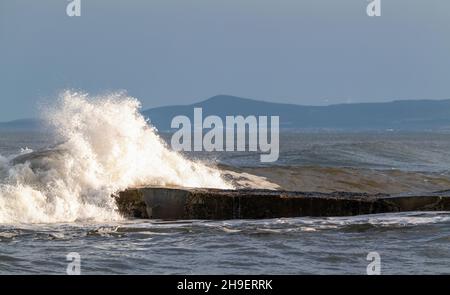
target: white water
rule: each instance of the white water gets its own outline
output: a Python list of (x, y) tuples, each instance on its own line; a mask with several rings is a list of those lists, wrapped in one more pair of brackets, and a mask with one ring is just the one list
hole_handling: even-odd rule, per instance
[(129, 187), (145, 185), (228, 188), (233, 186), (223, 179), (220, 171), (198, 162), (190, 161), (178, 153), (171, 151), (139, 112), (140, 104), (137, 100), (119, 93), (101, 97), (90, 98), (87, 94), (64, 92), (56, 105), (45, 112), (45, 117), (54, 131), (57, 142), (63, 142), (55, 148), (55, 152), (21, 164), (11, 164), (11, 158), (0, 157), (0, 223), (43, 223), (85, 221), (107, 221), (120, 219), (112, 194)]

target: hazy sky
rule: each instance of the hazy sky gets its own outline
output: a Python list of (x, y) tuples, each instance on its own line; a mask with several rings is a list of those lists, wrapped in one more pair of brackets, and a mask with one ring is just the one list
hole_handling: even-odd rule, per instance
[(82, 89), (95, 94), (123, 88), (142, 101), (145, 108), (171, 104), (184, 104), (202, 100), (217, 94), (226, 94), (282, 102), (319, 105), (344, 102), (386, 101), (395, 99), (450, 98), (450, 0), (382, 0), (381, 17), (369, 18), (366, 13), (367, 0), (93, 0), (81, 0), (81, 17), (68, 17), (66, 13), (67, 0), (0, 0), (0, 121), (34, 116), (36, 103), (56, 96), (64, 88)]

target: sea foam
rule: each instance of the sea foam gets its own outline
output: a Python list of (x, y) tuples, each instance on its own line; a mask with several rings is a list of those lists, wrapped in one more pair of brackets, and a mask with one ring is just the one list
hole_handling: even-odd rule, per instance
[(26, 158), (30, 150), (21, 151), (23, 161), (14, 161), (12, 157), (6, 158), (0, 156), (0, 223), (48, 223), (59, 222), (120, 220), (121, 216), (117, 213), (115, 200), (110, 196), (126, 188), (144, 185), (200, 187), (231, 189), (233, 185), (223, 179), (221, 171), (200, 162), (189, 160), (182, 155), (169, 149), (154, 129), (139, 112), (140, 104), (138, 100), (121, 93), (112, 94), (101, 97), (90, 97), (86, 94), (67, 91), (60, 95), (58, 102), (52, 107), (46, 109), (44, 117), (54, 132), (58, 145), (41, 156)]

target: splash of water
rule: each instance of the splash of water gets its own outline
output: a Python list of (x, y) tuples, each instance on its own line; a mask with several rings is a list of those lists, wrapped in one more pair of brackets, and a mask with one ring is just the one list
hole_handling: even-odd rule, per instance
[(204, 164), (186, 159), (180, 154), (170, 150), (156, 132), (139, 112), (140, 105), (139, 101), (120, 93), (101, 97), (90, 98), (87, 94), (66, 91), (62, 94), (57, 104), (45, 111), (45, 117), (54, 130), (57, 141), (63, 142), (48, 152), (26, 158), (22, 161), (12, 161), (0, 156), (0, 223), (36, 223), (84, 221), (88, 220), (99, 221), (117, 220), (121, 218), (117, 212), (115, 202), (111, 195), (129, 187), (145, 185), (228, 188), (234, 187), (223, 179), (220, 171)]

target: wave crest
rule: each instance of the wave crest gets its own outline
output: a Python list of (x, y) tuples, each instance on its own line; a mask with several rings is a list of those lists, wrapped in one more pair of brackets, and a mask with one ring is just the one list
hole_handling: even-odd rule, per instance
[(67, 91), (61, 94), (57, 104), (45, 111), (45, 117), (55, 134), (57, 142), (62, 142), (49, 151), (34, 154), (27, 151), (18, 159), (0, 157), (0, 223), (71, 222), (81, 220), (103, 221), (120, 219), (112, 194), (129, 187), (145, 185), (226, 188), (234, 188), (231, 184), (223, 179), (220, 171), (202, 163), (189, 160), (169, 148), (139, 112), (140, 104), (138, 100), (121, 93), (91, 98), (88, 94)]

